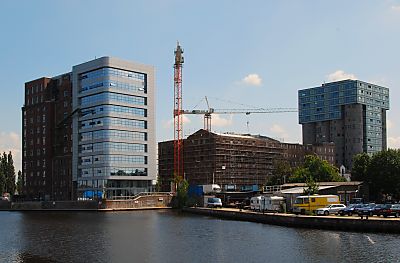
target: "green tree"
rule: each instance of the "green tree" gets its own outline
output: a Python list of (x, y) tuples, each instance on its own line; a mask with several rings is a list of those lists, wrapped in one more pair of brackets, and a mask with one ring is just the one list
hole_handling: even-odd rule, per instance
[(188, 198), (188, 192), (189, 184), (186, 180), (179, 176), (176, 176), (175, 179), (176, 190), (177, 196), (176, 194), (177, 202), (177, 207), (180, 208), (184, 207), (186, 205)]
[(287, 178), (291, 175), (292, 169), (290, 166), (289, 162), (285, 160), (276, 160), (273, 165), (275, 170), (273, 175), (269, 177), (266, 183), (266, 185), (280, 185), (286, 183)]
[(319, 186), (311, 176), (306, 179), (306, 185), (304, 189), (303, 188), (303, 192), (305, 195), (309, 195), (318, 194), (319, 188)]
[(5, 192), (6, 184), (6, 168), (7, 160), (5, 152), (4, 152), (2, 156), (0, 158), (0, 195), (1, 195)]
[(12, 154), (10, 151), (9, 153), (6, 157), (7, 160), (6, 165), (6, 179), (5, 191), (11, 194), (11, 195), (15, 194), (16, 185), (15, 174), (15, 169)]
[(353, 159), (353, 166), (351, 172), (351, 180), (354, 181), (363, 181), (367, 182), (371, 179), (369, 178), (368, 177), (368, 171), (371, 161), (371, 156), (366, 153), (360, 153), (362, 154), (357, 154)]
[(18, 171), (17, 179), (17, 183), (16, 188), (19, 195), (21, 195), (23, 192), (23, 181), (22, 172), (20, 171)]
[(374, 200), (384, 200), (386, 196), (391, 196), (395, 199), (400, 201), (400, 150), (389, 149), (389, 150), (376, 153), (373, 155), (367, 169), (367, 182), (369, 185), (371, 198)]
[(295, 169), (292, 176), (290, 177), (288, 181), (294, 183), (305, 183), (310, 178), (316, 182), (336, 182), (345, 181), (345, 178), (339, 175), (339, 172), (337, 168), (330, 164), (325, 160), (323, 160), (318, 157), (314, 155), (307, 155), (303, 165)]

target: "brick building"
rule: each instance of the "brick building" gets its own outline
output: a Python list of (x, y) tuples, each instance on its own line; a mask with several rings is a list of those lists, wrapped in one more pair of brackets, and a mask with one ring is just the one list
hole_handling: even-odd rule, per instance
[[(292, 166), (299, 166), (303, 161), (306, 154), (315, 154), (323, 159), (327, 159), (330, 163), (334, 163), (334, 146), (330, 144), (307, 146), (283, 143), (265, 136), (255, 135), (222, 134), (210, 132), (202, 129), (187, 137), (184, 141), (184, 170), (185, 178), (192, 184), (208, 184), (215, 183), (220, 185), (225, 189), (250, 189), (251, 185), (256, 185), (260, 186), (265, 185), (268, 177), (274, 174), (275, 167), (274, 163), (279, 160), (288, 160)], [(167, 141), (158, 143), (159, 171), (159, 181), (164, 191), (170, 190), (173, 173), (173, 141)]]
[(58, 200), (66, 200), (70, 199), (72, 194), (71, 167), (71, 122), (70, 118), (71, 108), (71, 96), (72, 88), (70, 74), (66, 74), (52, 78), (42, 78), (25, 83), (25, 103), (22, 109), (23, 117), (23, 154), (22, 158), (23, 166), (23, 191), (28, 199), (41, 200), (49, 199)]
[(336, 165), (335, 158), (335, 145), (332, 143), (327, 143), (313, 144), (315, 145), (310, 144), (306, 145), (290, 143), (282, 143), (282, 147), (284, 148), (284, 159), (288, 161), (291, 167), (296, 167), (302, 165), (304, 161), (304, 157), (307, 155), (316, 155), (323, 160), (325, 160), (332, 165)]

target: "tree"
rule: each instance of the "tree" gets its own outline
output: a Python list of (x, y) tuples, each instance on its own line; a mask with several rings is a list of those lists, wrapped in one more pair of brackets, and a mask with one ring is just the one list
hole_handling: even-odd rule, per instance
[(9, 153), (6, 158), (7, 158), (6, 169), (6, 192), (10, 193), (11, 195), (15, 194), (16, 185), (15, 174), (15, 169), (13, 161), (12, 153), (10, 151)]
[(19, 195), (21, 195), (23, 192), (23, 183), (22, 172), (20, 171), (18, 171), (17, 182), (16, 188)]
[(4, 164), (3, 159), (4, 158), (0, 157), (0, 197), (4, 192), (5, 184), (6, 180), (6, 176), (4, 172)]
[(351, 172), (351, 180), (354, 181), (365, 181), (365, 182), (369, 181), (368, 175), (368, 171), (371, 161), (371, 156), (366, 153), (360, 153), (362, 154), (357, 154), (353, 159), (353, 166)]
[(377, 200), (381, 199), (385, 199), (386, 196), (390, 196), (397, 200), (400, 200), (400, 150), (389, 149), (389, 150), (376, 153), (373, 155), (367, 169), (367, 183), (369, 184), (370, 192), (372, 199)]
[(7, 160), (5, 152), (4, 152), (2, 156), (0, 158), (0, 195), (1, 195), (5, 192), (6, 184), (6, 166)]
[(319, 189), (319, 185), (315, 182), (313, 178), (311, 176), (306, 179), (306, 185), (304, 189), (303, 188), (303, 192), (305, 195), (309, 195), (318, 194)]
[(184, 207), (186, 205), (188, 198), (188, 192), (189, 184), (186, 180), (179, 176), (175, 176), (175, 181), (177, 196), (177, 207), (180, 208)]
[(15, 192), (16, 185), (15, 178), (15, 170), (12, 155), (12, 153), (6, 154), (4, 151), (3, 154), (0, 158), (0, 194), (5, 193), (10, 193), (12, 196)]
[(292, 183), (304, 183), (311, 178), (314, 182), (336, 182), (345, 181), (345, 178), (339, 175), (339, 172), (337, 168), (330, 164), (325, 160), (323, 160), (318, 157), (314, 155), (305, 155), (305, 160), (303, 165), (295, 169), (292, 176), (290, 176), (288, 181)]
[(274, 162), (274, 169), (275, 169), (274, 173), (275, 174), (268, 178), (266, 185), (280, 185), (286, 183), (287, 178), (289, 177), (292, 171), (292, 169), (290, 166), (289, 162), (285, 160), (278, 160)]

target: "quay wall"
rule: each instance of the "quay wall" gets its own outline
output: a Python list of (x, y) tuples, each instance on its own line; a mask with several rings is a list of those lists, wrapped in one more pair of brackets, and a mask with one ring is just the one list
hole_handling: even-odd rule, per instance
[(195, 208), (184, 208), (183, 211), (190, 213), (227, 219), (245, 221), (256, 222), (282, 226), (304, 228), (322, 229), (348, 231), (365, 232), (399, 233), (400, 233), (400, 220), (396, 219), (380, 219), (376, 218), (372, 219), (362, 219), (354, 217), (334, 217), (314, 216), (310, 216), (287, 214), (266, 214), (241, 211), (234, 211), (219, 209)]
[(34, 201), (16, 202), (0, 201), (0, 210), (7, 211), (104, 211), (127, 210), (149, 209), (170, 208), (172, 202), (173, 196), (169, 194), (157, 194), (153, 195), (148, 195), (140, 196), (134, 199), (128, 200), (96, 200), (74, 201)]
[(103, 209), (116, 210), (130, 209), (151, 208), (167, 208), (171, 207), (171, 204), (173, 196), (171, 195), (153, 195), (149, 196), (139, 196), (138, 198), (131, 200), (105, 200)]

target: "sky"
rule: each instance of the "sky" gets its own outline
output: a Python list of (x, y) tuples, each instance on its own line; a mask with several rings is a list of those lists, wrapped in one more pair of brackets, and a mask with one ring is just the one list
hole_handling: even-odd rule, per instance
[[(191, 1), (179, 0), (107, 1), (103, 0), (67, 1), (21, 1), (0, 1), (0, 106), (0, 152), (12, 150), (17, 170), (21, 168), (21, 108), (24, 102), (24, 83), (44, 76), (52, 77), (72, 70), (72, 66), (103, 56), (112, 56), (154, 66), (156, 70), (156, 115), (157, 141), (173, 139), (173, 74), (174, 52), (178, 40), (184, 49), (183, 88), (183, 107), (188, 110), (208, 108), (203, 97), (207, 96), (211, 107), (236, 109), (255, 108), (297, 107), (297, 90), (317, 86), (325, 82), (351, 78), (379, 84), (389, 88), (391, 108), (387, 113), (388, 137), (388, 147), (400, 148), (400, 107), (397, 101), (400, 95), (400, 0), (310, 1), (234, 1), (216, 0)], [(302, 136), (297, 113), (288, 113), (232, 115), (212, 115), (212, 130), (216, 132), (227, 132), (260, 134), (288, 142), (301, 143)], [(184, 136), (189, 135), (203, 127), (202, 115), (185, 115)]]

